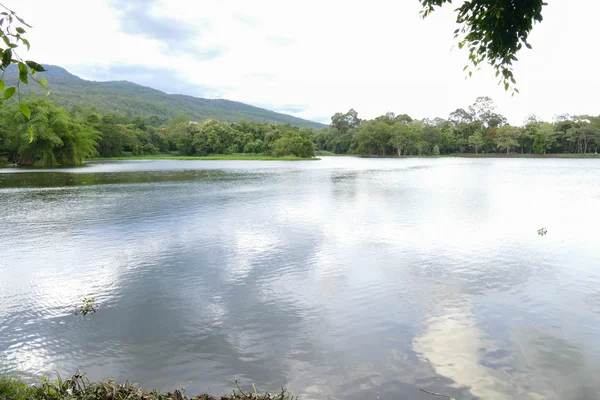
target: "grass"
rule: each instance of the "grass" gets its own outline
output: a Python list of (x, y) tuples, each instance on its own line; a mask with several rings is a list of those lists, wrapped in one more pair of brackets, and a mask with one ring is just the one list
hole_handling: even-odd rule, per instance
[(95, 382), (88, 381), (84, 374), (77, 373), (69, 378), (64, 379), (56, 373), (51, 380), (48, 376), (43, 377), (40, 385), (28, 386), (24, 383), (16, 379), (0, 378), (0, 400), (218, 400), (298, 400), (284, 389), (279, 394), (258, 394), (253, 384), (254, 391), (244, 392), (240, 387), (238, 392), (234, 391), (231, 395), (217, 397), (205, 394), (189, 398), (184, 391), (177, 390), (165, 393), (154, 390), (146, 391), (137, 385), (128, 381), (122, 384), (117, 383), (113, 381)]
[(438, 156), (430, 155), (405, 155), (401, 156), (393, 155), (388, 155), (384, 156), (378, 155), (352, 155), (348, 154), (348, 156), (356, 156), (362, 158), (441, 158), (569, 158), (573, 159), (596, 158), (600, 158), (600, 154), (554, 154), (554, 153), (542, 155), (543, 154), (531, 154), (527, 153), (523, 154), (519, 153), (481, 153), (477, 154), (473, 153), (455, 153), (451, 154), (443, 154)]
[(223, 155), (195, 156), (185, 156), (162, 154), (155, 155), (129, 156), (98, 158), (92, 158), (88, 160), (238, 160), (261, 161), (297, 161), (320, 160), (319, 158), (303, 158), (294, 156), (272, 157), (274, 156), (254, 155), (243, 154)]
[(481, 153), (477, 154), (471, 153), (458, 153), (447, 156), (454, 157), (477, 158), (600, 158), (600, 155), (588, 153), (589, 154), (579, 154), (575, 153), (571, 154), (561, 154), (555, 153), (543, 154), (511, 153), (507, 154), (503, 153)]

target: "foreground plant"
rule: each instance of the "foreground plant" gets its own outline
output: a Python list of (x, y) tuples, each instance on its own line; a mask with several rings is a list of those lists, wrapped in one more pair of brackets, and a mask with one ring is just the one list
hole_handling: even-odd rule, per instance
[[(122, 384), (113, 381), (97, 382), (91, 382), (81, 373), (77, 372), (71, 377), (64, 379), (57, 373), (44, 376), (41, 385), (29, 387), (17, 380), (4, 380), (0, 379), (0, 400), (218, 400), (298, 400), (283, 389), (279, 394), (258, 394), (254, 385), (254, 393), (247, 393), (239, 388), (239, 392), (234, 392), (228, 396), (217, 397), (206, 394), (188, 398), (184, 390), (176, 390), (172, 392), (162, 393), (155, 390), (145, 391), (137, 385), (128, 381)], [(5, 390), (3, 385), (5, 381), (11, 386)]]

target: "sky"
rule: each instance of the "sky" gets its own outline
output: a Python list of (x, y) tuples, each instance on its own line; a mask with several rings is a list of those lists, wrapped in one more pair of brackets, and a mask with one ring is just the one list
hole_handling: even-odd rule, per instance
[(328, 123), (332, 114), (354, 108), (361, 118), (372, 118), (390, 112), (421, 118), (446, 117), (457, 108), (467, 108), (479, 96), (492, 96), (500, 113), (513, 125), (520, 125), (530, 113), (549, 121), (557, 114), (600, 114), (600, 76), (597, 72), (600, 56), (596, 49), (600, 28), (595, 18), (600, 12), (598, 0), (548, 0), (543, 22), (535, 26), (529, 40), (534, 49), (521, 51), (515, 73), (520, 94), (513, 97), (497, 84), (493, 71), (487, 65), (468, 79), (463, 69), (468, 59), (468, 51), (458, 49), (453, 35), (456, 25), (453, 5), (447, 6), (423, 21), (419, 15), (419, 0), (372, 0), (368, 1), (312, 0), (198, 0), (6, 0), (4, 4), (15, 11), (34, 27), (27, 32), (32, 48), (24, 57), (43, 63), (58, 65), (87, 80), (127, 80), (171, 93), (235, 100), (308, 119)]

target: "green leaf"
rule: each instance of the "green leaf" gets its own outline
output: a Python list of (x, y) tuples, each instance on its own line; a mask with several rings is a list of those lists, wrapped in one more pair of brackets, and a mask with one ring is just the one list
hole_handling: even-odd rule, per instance
[(31, 127), (29, 125), (28, 127), (29, 139), (29, 143), (32, 143), (33, 141), (33, 131)]
[(24, 63), (20, 61), (19, 60), (18, 65), (19, 73), (27, 73), (28, 71), (27, 65)]
[(47, 89), (46, 87), (47, 83), (47, 80), (44, 78), (42, 78), (38, 81), (36, 81), (42, 88)]
[(19, 78), (23, 83), (28, 84), (28, 75), (29, 71), (26, 64), (22, 62), (18, 62), (19, 74)]
[(43, 66), (34, 61), (28, 60), (29, 61), (25, 61), (26, 65), (32, 69), (37, 72), (44, 72), (46, 71)]
[(10, 44), (11, 44), (9, 40), (6, 36), (2, 35), (2, 38), (6, 45), (6, 46), (10, 46)]
[(5, 85), (4, 81), (0, 80), (0, 92), (4, 91)]
[(31, 28), (33, 27), (28, 24), (21, 18), (16, 15), (15, 16), (17, 19), (18, 20), (24, 25), (30, 28)]
[(7, 100), (11, 98), (15, 93), (16, 92), (16, 88), (14, 87), (10, 87), (4, 91), (4, 99)]
[(30, 50), (30, 42), (24, 38), (21, 38), (22, 42), (26, 45), (28, 50)]
[(20, 104), (19, 107), (21, 111), (21, 112), (27, 119), (31, 119), (31, 112), (28, 106), (24, 104)]
[(17, 27), (16, 29), (17, 33), (22, 34), (24, 34), (26, 31), (21, 27)]
[(9, 66), (12, 59), (12, 50), (10, 49), (6, 49), (2, 55), (2, 69), (4, 69)]
[(528, 49), (532, 49), (532, 47), (529, 43), (525, 43), (525, 45)]
[(507, 82), (505, 82), (505, 91), (508, 91), (509, 87), (509, 83)]

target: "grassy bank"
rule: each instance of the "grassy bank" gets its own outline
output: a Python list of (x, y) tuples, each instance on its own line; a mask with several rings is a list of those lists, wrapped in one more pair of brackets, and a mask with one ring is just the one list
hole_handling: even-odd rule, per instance
[(592, 154), (530, 154), (512, 153), (508, 154), (502, 153), (482, 153), (478, 154), (470, 153), (458, 153), (447, 156), (452, 157), (475, 158), (600, 158), (600, 155)]
[(254, 155), (241, 154), (225, 155), (195, 156), (184, 156), (174, 155), (158, 154), (156, 155), (130, 156), (98, 158), (92, 158), (88, 160), (95, 160), (93, 161), (102, 160), (238, 160), (261, 161), (302, 161), (319, 160), (319, 158), (303, 158), (294, 156), (272, 157), (274, 156)]
[(259, 394), (253, 391), (244, 391), (240, 389), (227, 396), (214, 396), (206, 394), (190, 397), (183, 391), (177, 390), (165, 393), (154, 390), (147, 391), (134, 384), (127, 382), (120, 384), (112, 381), (100, 382), (90, 382), (81, 374), (76, 374), (64, 380), (58, 375), (48, 378), (43, 378), (39, 385), (29, 386), (17, 379), (5, 377), (0, 377), (0, 400), (218, 400), (298, 400), (283, 389), (279, 394)]
[(412, 158), (534, 158), (532, 159), (541, 158), (558, 158), (581, 159), (587, 159), (600, 158), (600, 154), (547, 154), (543, 155), (539, 154), (530, 154), (512, 153), (508, 154), (502, 153), (482, 153), (478, 154), (470, 153), (457, 153), (455, 154), (445, 154), (437, 156), (431, 155), (411, 155), (405, 156), (389, 155), (385, 156), (371, 155), (353, 155), (349, 154), (346, 156), (354, 156), (362, 158), (395, 158), (399, 159)]

